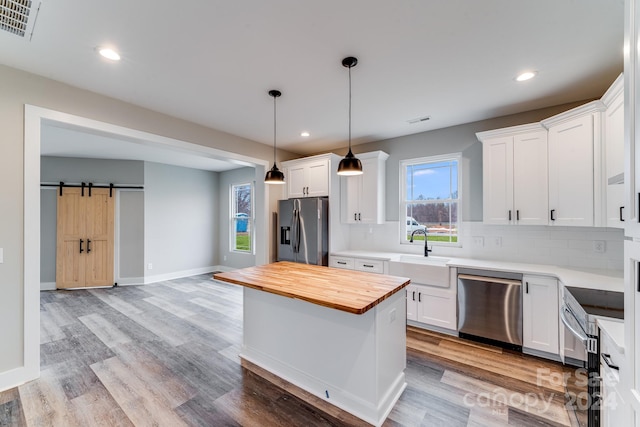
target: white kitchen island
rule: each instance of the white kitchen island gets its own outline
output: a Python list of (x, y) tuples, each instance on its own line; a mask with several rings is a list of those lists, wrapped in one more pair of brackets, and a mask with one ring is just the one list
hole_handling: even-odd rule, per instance
[(243, 344), (240, 357), (329, 403), (374, 425), (381, 425), (406, 387), (404, 370), (406, 366), (406, 302), (403, 288), (408, 285), (410, 279), (287, 262), (279, 262), (215, 275), (213, 278), (244, 286), (244, 325)]

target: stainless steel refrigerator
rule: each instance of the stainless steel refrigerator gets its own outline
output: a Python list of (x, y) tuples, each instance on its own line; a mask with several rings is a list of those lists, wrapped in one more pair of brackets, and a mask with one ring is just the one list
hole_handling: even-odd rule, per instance
[(299, 199), (279, 200), (278, 219), (278, 230), (277, 234), (278, 242), (278, 261), (290, 261), (309, 264), (328, 266), (328, 198), (299, 198)]

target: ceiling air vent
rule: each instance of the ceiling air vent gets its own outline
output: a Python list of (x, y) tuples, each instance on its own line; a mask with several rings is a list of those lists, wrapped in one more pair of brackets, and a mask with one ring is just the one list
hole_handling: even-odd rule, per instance
[(32, 35), (34, 26), (41, 2), (41, 0), (0, 0), (0, 29), (30, 40)]

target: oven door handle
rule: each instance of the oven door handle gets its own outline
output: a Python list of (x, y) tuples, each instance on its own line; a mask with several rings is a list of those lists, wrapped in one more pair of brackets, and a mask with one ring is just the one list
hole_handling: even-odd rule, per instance
[(573, 317), (573, 315), (567, 306), (563, 305), (560, 311), (560, 317), (562, 322), (571, 332), (571, 333), (583, 343), (586, 347), (589, 339), (589, 337), (581, 329)]

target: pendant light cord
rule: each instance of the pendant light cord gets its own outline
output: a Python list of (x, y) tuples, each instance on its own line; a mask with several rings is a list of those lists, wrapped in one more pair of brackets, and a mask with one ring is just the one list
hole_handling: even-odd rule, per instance
[(276, 163), (276, 119), (276, 96), (273, 97), (274, 107), (274, 151), (274, 166)]
[(352, 66), (348, 66), (349, 82), (349, 129), (348, 133), (349, 145), (349, 152), (351, 152), (351, 109), (352, 111), (351, 105), (352, 101), (351, 88), (351, 70)]

